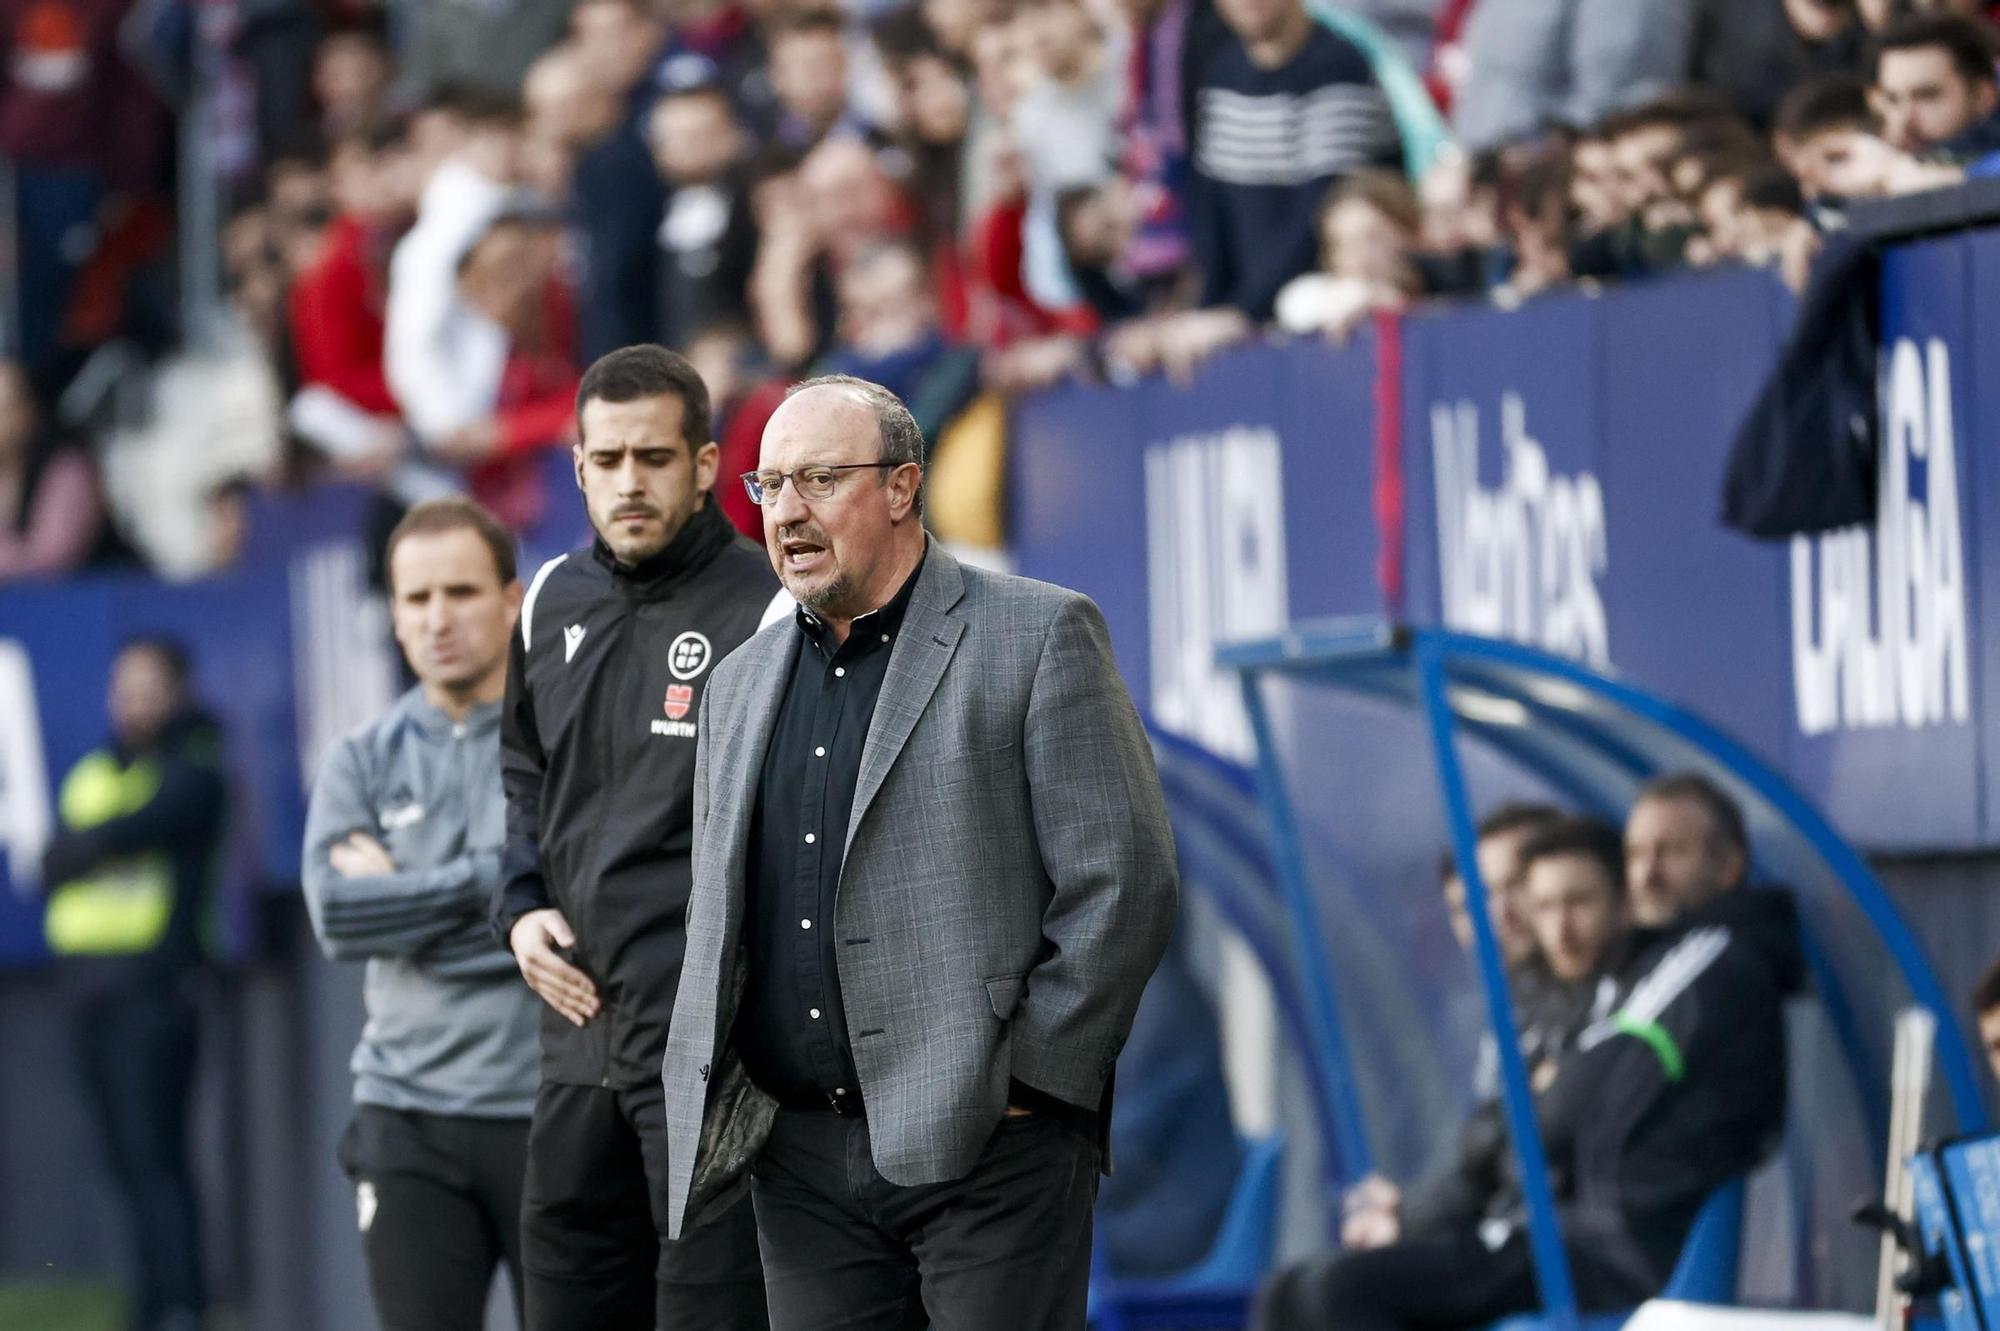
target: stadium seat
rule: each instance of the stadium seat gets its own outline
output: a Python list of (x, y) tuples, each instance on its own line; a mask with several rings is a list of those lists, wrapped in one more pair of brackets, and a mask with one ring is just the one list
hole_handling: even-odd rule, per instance
[(1090, 1322), (1099, 1331), (1134, 1331), (1176, 1328), (1230, 1328), (1244, 1326), (1251, 1297), (1273, 1258), (1276, 1224), (1278, 1169), (1283, 1156), (1283, 1137), (1275, 1135), (1243, 1143), (1242, 1166), (1229, 1204), (1208, 1254), (1196, 1265), (1171, 1277), (1123, 1280), (1098, 1266), (1092, 1277)]
[[(1746, 1185), (1741, 1177), (1724, 1184), (1711, 1195), (1695, 1219), (1674, 1270), (1659, 1298), (1683, 1302), (1726, 1305), (1736, 1298)], [(1550, 1331), (1551, 1321), (1543, 1314), (1523, 1314), (1495, 1322), (1488, 1331)], [(1618, 1331), (1633, 1314), (1629, 1311), (1591, 1314), (1579, 1318), (1580, 1331)]]

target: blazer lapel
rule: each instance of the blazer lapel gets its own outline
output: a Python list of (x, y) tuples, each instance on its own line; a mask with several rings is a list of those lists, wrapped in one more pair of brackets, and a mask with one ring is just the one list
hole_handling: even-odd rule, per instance
[(788, 620), (782, 629), (759, 635), (742, 671), (744, 701), (733, 717), (734, 732), (718, 737), (727, 755), (718, 769), (722, 778), (714, 793), (714, 806), (709, 810), (711, 826), (720, 818), (723, 850), (720, 862), (728, 885), (731, 921), (739, 914), (744, 889), (749, 835), (762, 770), (788, 676), (786, 668), (797, 630)]
[(957, 561), (933, 540), (892, 652), (862, 754), (844, 850), (849, 852), (857, 829), (938, 686), (963, 633), (964, 622), (945, 613), (963, 595), (963, 582)]

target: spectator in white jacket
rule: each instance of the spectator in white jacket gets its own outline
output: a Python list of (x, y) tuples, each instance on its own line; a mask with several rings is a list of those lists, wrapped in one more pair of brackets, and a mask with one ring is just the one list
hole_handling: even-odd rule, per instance
[(514, 124), (497, 114), (473, 120), (457, 147), (436, 167), (421, 194), (417, 222), (397, 245), (391, 258), (385, 322), (385, 374), (407, 423), (426, 449), (451, 454), (456, 436), (492, 417), (509, 351), (508, 336), (499, 323), (473, 306), (460, 291), (457, 275), (465, 256), (507, 205), (519, 146)]

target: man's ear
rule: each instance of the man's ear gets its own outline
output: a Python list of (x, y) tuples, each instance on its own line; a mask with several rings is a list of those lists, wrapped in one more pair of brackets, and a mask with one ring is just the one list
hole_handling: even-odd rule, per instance
[(1747, 883), (1749, 868), (1748, 856), (1742, 848), (1734, 845), (1729, 845), (1724, 850), (1724, 863), (1726, 870), (1723, 880), (1732, 886), (1740, 886)]
[(889, 474), (890, 502), (892, 517), (898, 520), (914, 510), (916, 497), (923, 481), (923, 470), (919, 464), (907, 463), (897, 467)]
[(718, 442), (710, 441), (696, 450), (693, 458), (696, 489), (702, 492), (711, 491), (716, 481), (719, 468), (720, 449)]
[(583, 445), (579, 442), (572, 447), (573, 474), (578, 490), (582, 491), (584, 487), (582, 476), (584, 461)]

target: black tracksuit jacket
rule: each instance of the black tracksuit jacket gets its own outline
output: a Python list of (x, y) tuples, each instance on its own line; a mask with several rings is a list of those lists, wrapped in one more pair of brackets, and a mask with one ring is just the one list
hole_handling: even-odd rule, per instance
[[(1536, 1105), (1561, 1226), (1579, 1296), (1587, 1309), (1629, 1306), (1658, 1293), (1668, 1280), (1701, 1204), (1723, 1183), (1754, 1171), (1776, 1146), (1784, 1128), (1787, 1090), (1784, 1004), (1804, 986), (1804, 965), (1795, 902), (1782, 890), (1738, 888), (1666, 931), (1635, 933), (1628, 959), (1616, 966), (1617, 1008), (1579, 1035)], [(1412, 1194), (1419, 1206), (1404, 1216), (1411, 1232), (1434, 1232), (1499, 1220), (1520, 1231), (1526, 1214), (1520, 1178), (1497, 1104), (1487, 1103), (1474, 1113), (1453, 1172)]]
[(507, 806), (507, 845), (491, 918), (504, 944), (520, 915), (551, 905), (561, 910), (577, 936), (571, 960), (594, 980), (602, 1003), (598, 1016), (579, 1029), (547, 1007), (542, 1020), (543, 1076), (549, 1082), (629, 1088), (658, 1079), (683, 959), (690, 869), (692, 798), (701, 692), (713, 667), (755, 632), (779, 585), (764, 550), (735, 532), (711, 498), (660, 555), (633, 568), (618, 563), (601, 541), (552, 561), (535, 575), (514, 639), (502, 719), (502, 767)]

